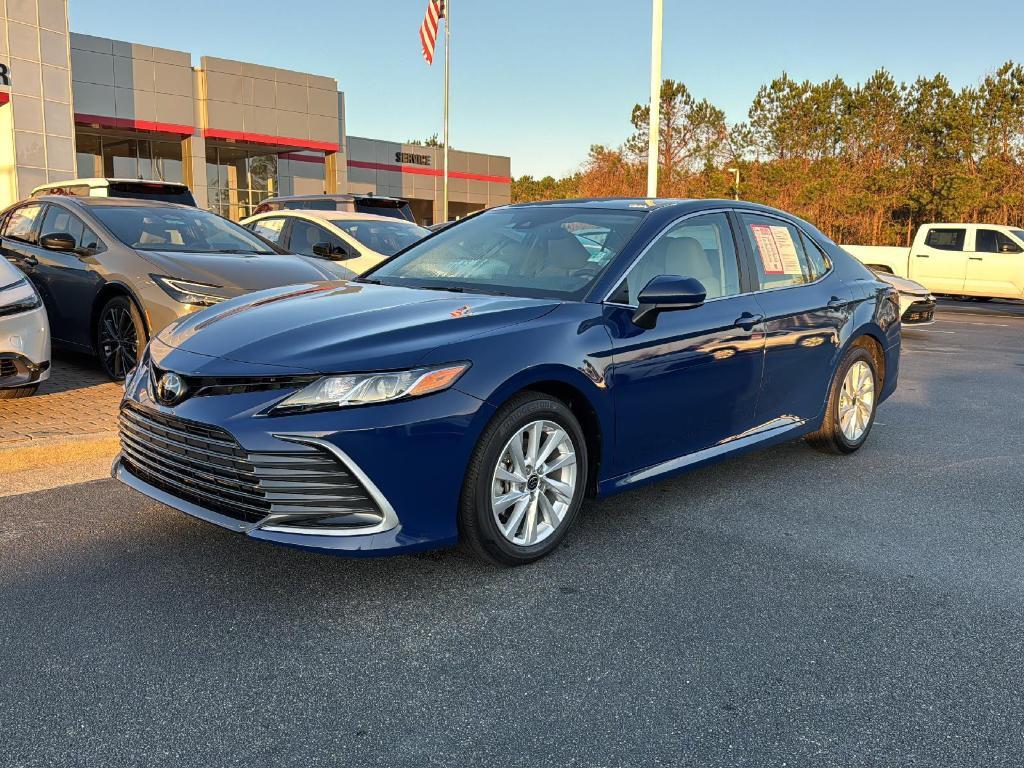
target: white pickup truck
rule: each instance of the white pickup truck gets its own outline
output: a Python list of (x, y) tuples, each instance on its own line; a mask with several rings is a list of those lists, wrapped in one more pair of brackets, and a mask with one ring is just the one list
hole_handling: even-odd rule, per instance
[(997, 225), (932, 223), (919, 227), (912, 248), (845, 245), (841, 246), (863, 263), (877, 271), (886, 272), (913, 280), (937, 294), (991, 298), (1024, 298), (1024, 229)]

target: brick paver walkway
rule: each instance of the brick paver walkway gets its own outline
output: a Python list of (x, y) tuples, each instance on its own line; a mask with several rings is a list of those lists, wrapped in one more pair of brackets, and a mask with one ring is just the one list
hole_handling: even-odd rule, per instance
[(27, 444), (39, 439), (116, 432), (118, 406), (124, 389), (120, 384), (109, 381), (100, 371), (96, 362), (87, 357), (59, 353), (54, 359), (50, 378), (40, 388), (34, 397), (0, 401), (0, 449)]

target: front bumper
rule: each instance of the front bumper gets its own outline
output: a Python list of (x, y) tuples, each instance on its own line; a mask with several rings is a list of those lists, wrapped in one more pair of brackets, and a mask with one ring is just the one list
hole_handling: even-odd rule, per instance
[(48, 378), (50, 367), (50, 337), (47, 316), (44, 308), (40, 307), (20, 314), (0, 317), (0, 361), (5, 361), (0, 366), (0, 388), (9, 388), (33, 385)]
[(930, 294), (923, 295), (917, 294), (907, 294), (901, 292), (899, 296), (900, 300), (901, 322), (905, 325), (926, 325), (934, 322), (934, 314), (936, 307), (936, 299)]
[[(130, 378), (124, 405), (215, 427), (226, 432), (250, 455), (282, 454), (312, 443), (333, 454), (348, 472), (357, 477), (384, 514), (380, 524), (334, 530), (303, 528), (279, 524), (273, 517), (245, 520), (212, 509), (213, 504), (197, 503), (198, 496), (150, 478), (132, 466), (131, 446), (122, 433), (123, 452), (114, 463), (111, 475), (132, 488), (182, 512), (258, 540), (329, 553), (356, 555), (394, 554), (453, 545), (457, 539), (457, 511), (465, 469), (477, 437), (494, 410), (484, 402), (453, 389), (430, 396), (396, 403), (276, 417), (261, 416), (268, 406), (291, 393), (285, 390), (193, 397), (170, 409), (158, 404), (150, 393), (148, 370)], [(209, 475), (200, 475), (200, 482), (210, 483)]]

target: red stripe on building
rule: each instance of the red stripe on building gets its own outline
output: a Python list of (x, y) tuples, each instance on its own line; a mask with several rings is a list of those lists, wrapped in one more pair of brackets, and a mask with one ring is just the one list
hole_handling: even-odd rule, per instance
[[(349, 160), (348, 166), (353, 168), (404, 173), (442, 177), (443, 170), (435, 168), (412, 165), (397, 165)], [(506, 176), (489, 175), (455, 171), (449, 171), (449, 177), (453, 178), (488, 182), (492, 183), (511, 184), (511, 178)]]
[(294, 161), (321, 164), (325, 164), (326, 160), (324, 156), (307, 155), (291, 152), (283, 152), (278, 155), (279, 158)]
[(294, 148), (309, 149), (328, 152), (337, 152), (340, 148), (339, 143), (314, 141), (304, 139), (225, 130), (208, 128), (202, 131), (203, 136), (207, 138), (224, 139), (269, 145), (280, 145)]
[(107, 128), (125, 129), (182, 135), (194, 135), (195, 127), (186, 125), (140, 120), (76, 113), (74, 117), (77, 125), (89, 125)]

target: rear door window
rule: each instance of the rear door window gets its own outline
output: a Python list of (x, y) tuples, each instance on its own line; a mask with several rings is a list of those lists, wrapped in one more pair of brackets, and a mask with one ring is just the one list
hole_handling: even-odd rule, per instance
[(928, 232), (925, 242), (926, 246), (940, 250), (955, 251), (963, 251), (966, 230), (962, 228), (933, 228)]
[(38, 240), (38, 225), (44, 206), (40, 204), (29, 204), (16, 209), (11, 214), (8, 219), (3, 233), (5, 237), (34, 245)]
[(759, 283), (762, 290), (793, 286), (814, 282), (824, 274), (826, 266), (823, 256), (816, 249), (812, 258), (807, 249), (815, 246), (805, 246), (803, 236), (795, 226), (780, 219), (743, 213), (741, 216), (756, 266)]

